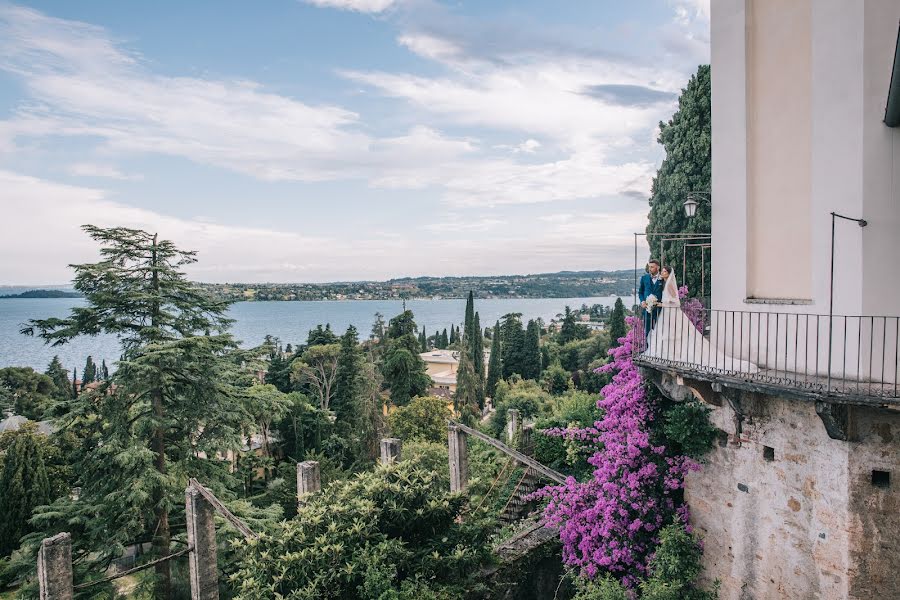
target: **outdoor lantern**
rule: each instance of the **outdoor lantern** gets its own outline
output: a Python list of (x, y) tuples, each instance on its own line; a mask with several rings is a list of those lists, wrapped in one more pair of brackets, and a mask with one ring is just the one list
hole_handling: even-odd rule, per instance
[(698, 204), (698, 202), (694, 199), (693, 195), (689, 194), (687, 199), (684, 203), (685, 214), (688, 218), (692, 218), (695, 216)]

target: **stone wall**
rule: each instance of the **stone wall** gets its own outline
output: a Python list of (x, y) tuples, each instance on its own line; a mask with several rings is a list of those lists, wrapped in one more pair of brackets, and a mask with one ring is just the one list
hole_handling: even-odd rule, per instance
[(812, 402), (725, 388), (710, 399), (708, 389), (697, 395), (712, 401), (712, 422), (724, 432), (701, 471), (688, 477), (685, 493), (691, 509), (692, 523), (704, 540), (705, 583), (721, 581), (721, 599), (740, 600), (778, 598), (867, 599), (900, 597), (900, 480), (900, 413), (877, 408), (851, 407), (849, 413), (848, 442), (830, 438)]

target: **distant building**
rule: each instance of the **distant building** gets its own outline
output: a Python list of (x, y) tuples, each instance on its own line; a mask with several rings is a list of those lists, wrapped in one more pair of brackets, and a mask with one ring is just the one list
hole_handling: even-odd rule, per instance
[(457, 381), (457, 373), (459, 362), (459, 351), (443, 350), (437, 349), (432, 351), (420, 354), (420, 356), (426, 364), (428, 374), (432, 379), (435, 388), (447, 390), (452, 393), (456, 391)]
[[(0, 433), (17, 431), (30, 420), (23, 416), (17, 415), (11, 415), (0, 422)], [(50, 421), (37, 421), (38, 432), (45, 435), (51, 435), (55, 430), (55, 428)]]

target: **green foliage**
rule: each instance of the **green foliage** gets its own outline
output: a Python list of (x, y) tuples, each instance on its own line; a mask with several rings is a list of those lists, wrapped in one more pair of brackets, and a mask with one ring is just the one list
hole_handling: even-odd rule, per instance
[(608, 321), (609, 342), (611, 347), (615, 347), (619, 346), (619, 339), (624, 338), (627, 333), (627, 328), (625, 320), (626, 314), (624, 304), (621, 298), (617, 298), (613, 309)]
[(539, 379), (542, 371), (540, 345), (540, 328), (538, 322), (533, 320), (529, 320), (526, 329), (524, 340), (524, 347), (522, 351), (521, 367), (522, 371), (521, 374), (524, 379)]
[(53, 395), (58, 394), (58, 390), (53, 380), (46, 375), (39, 373), (28, 367), (9, 367), (0, 369), (0, 388), (5, 388), (8, 397), (7, 401), (14, 413), (25, 417), (31, 420), (42, 420), (48, 415), (54, 403)]
[(594, 580), (590, 580), (575, 576), (577, 592), (572, 600), (633, 600), (633, 598), (622, 584), (617, 580), (608, 575), (604, 577)]
[(577, 340), (584, 339), (590, 336), (590, 330), (584, 325), (576, 321), (576, 315), (569, 306), (565, 306), (564, 315), (557, 337), (557, 342), (561, 345)]
[(545, 390), (552, 395), (559, 395), (565, 393), (574, 387), (572, 381), (569, 371), (557, 364), (553, 364), (545, 371), (542, 379), (542, 383)]
[[(471, 357), (465, 350), (460, 353), (457, 375), (457, 388), (454, 394), (454, 409), (457, 415), (465, 422), (470, 424), (475, 421), (480, 413), (480, 400), (483, 396), (482, 382), (479, 376), (475, 371)], [(466, 339), (463, 337), (463, 344), (465, 348)]]
[(420, 345), (415, 333), (416, 327), (412, 312), (407, 310), (390, 320), (387, 332), (388, 340), (382, 368), (385, 383), (390, 391), (391, 401), (398, 406), (406, 405), (413, 397), (423, 395), (431, 384), (431, 379), (427, 373), (426, 366), (420, 355)]
[(49, 364), (45, 373), (53, 382), (55, 386), (55, 390), (50, 394), (58, 401), (65, 401), (71, 399), (72, 395), (72, 385), (68, 377), (68, 372), (64, 369), (59, 357), (55, 355)]
[(338, 357), (335, 385), (335, 393), (332, 408), (335, 412), (338, 419), (346, 420), (350, 418), (356, 399), (362, 388), (363, 383), (360, 379), (363, 371), (362, 367), (364, 360), (363, 354), (359, 346), (358, 334), (356, 328), (350, 325), (341, 339), (340, 350)]
[(319, 409), (327, 411), (331, 409), (331, 401), (335, 393), (335, 383), (337, 375), (338, 361), (342, 346), (338, 343), (310, 345), (300, 358), (291, 363), (291, 377), (292, 381), (306, 384), (317, 400)]
[(98, 379), (97, 374), (97, 367), (92, 358), (93, 357), (89, 355), (86, 360), (86, 362), (82, 372), (82, 384), (83, 386), (96, 381)]
[(495, 411), (488, 422), (488, 430), (491, 435), (498, 438), (504, 439), (507, 419), (507, 409), (518, 409), (521, 418), (530, 419), (536, 416), (544, 410), (548, 410), (552, 400), (550, 396), (536, 381), (513, 378), (511, 382), (502, 381), (498, 383), (494, 400)]
[(508, 379), (515, 374), (522, 376), (526, 368), (525, 347), (525, 333), (521, 321), (521, 313), (510, 313), (503, 316), (500, 329), (501, 341), (501, 360), (503, 371), (503, 378)]
[(441, 398), (432, 396), (420, 396), (413, 399), (408, 405), (399, 407), (390, 414), (388, 419), (391, 433), (404, 441), (404, 453), (406, 449), (406, 442), (415, 440), (422, 441), (439, 442), (446, 441), (447, 435), (447, 421), (452, 416), (445, 400)]
[(665, 410), (663, 416), (663, 431), (668, 440), (680, 453), (696, 459), (700, 458), (712, 448), (717, 436), (717, 430), (709, 420), (710, 408), (698, 400), (679, 403), (674, 403)]
[(695, 582), (701, 571), (702, 548), (696, 536), (688, 532), (682, 522), (677, 521), (661, 530), (659, 546), (649, 565), (649, 576), (640, 584), (641, 600), (715, 600), (717, 596), (718, 582), (712, 591), (705, 591), (697, 588)]
[(306, 345), (309, 347), (321, 345), (329, 345), (338, 343), (338, 338), (331, 329), (330, 324), (325, 324), (324, 330), (320, 323), (316, 328), (309, 331)]
[[(659, 143), (663, 146), (666, 155), (653, 181), (648, 225), (646, 231), (648, 235), (658, 232), (673, 233), (709, 233), (711, 229), (711, 206), (702, 202), (694, 218), (686, 218), (683, 205), (689, 191), (710, 191), (711, 173), (711, 126), (710, 65), (701, 65), (683, 90), (679, 100), (679, 108), (668, 123), (660, 123)], [(706, 261), (705, 290), (701, 289), (703, 263), (689, 248), (686, 275), (680, 285), (686, 285), (699, 296), (706, 294), (711, 286), (710, 262)], [(670, 262), (681, 261), (684, 241), (668, 241), (665, 245), (665, 255), (656, 258)], [(658, 240), (650, 237), (651, 247), (658, 248)]]
[(480, 567), (490, 559), (486, 529), (475, 519), (458, 520), (466, 504), (465, 496), (449, 494), (444, 479), (425, 469), (415, 460), (404, 460), (330, 485), (303, 505), (294, 519), (279, 525), (275, 531), (258, 539), (235, 542), (243, 555), (240, 568), (230, 579), (240, 600), (260, 600), (278, 597), (322, 600), (344, 598), (376, 599), (426, 597), (464, 597), (466, 593), (481, 586), (476, 577)]
[(35, 507), (48, 503), (52, 500), (44, 449), (47, 443), (38, 432), (35, 424), (28, 423), (15, 432), (3, 433), (4, 437), (11, 436), (13, 441), (5, 440), (4, 447), (2, 469), (0, 473), (0, 550), (0, 557), (8, 556), (18, 545), (19, 539), (31, 529), (28, 522)]
[(570, 428), (581, 429), (592, 426), (602, 418), (602, 411), (598, 408), (596, 396), (578, 391), (573, 391), (562, 397), (549, 416), (542, 417), (535, 423), (534, 444), (534, 457), (541, 463), (566, 474), (572, 474), (580, 481), (584, 480), (595, 468), (586, 461), (597, 449), (582, 442), (544, 434), (543, 430), (556, 428), (563, 429)]
[(493, 330), (491, 346), (491, 350), (485, 386), (485, 396), (493, 398), (495, 394), (497, 384), (503, 377), (502, 361), (501, 340), (499, 320)]

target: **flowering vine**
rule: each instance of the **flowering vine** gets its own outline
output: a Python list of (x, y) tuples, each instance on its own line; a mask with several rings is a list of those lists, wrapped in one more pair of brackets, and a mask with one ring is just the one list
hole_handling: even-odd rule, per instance
[(705, 308), (699, 299), (695, 298), (688, 298), (688, 286), (681, 286), (678, 291), (681, 302), (681, 306), (682, 312), (686, 315), (689, 320), (698, 330), (702, 332), (704, 328), (705, 315), (704, 312)]
[(590, 480), (580, 483), (570, 476), (564, 485), (546, 487), (535, 494), (549, 499), (543, 515), (544, 523), (559, 529), (565, 563), (580, 569), (584, 576), (591, 578), (602, 572), (610, 573), (628, 587), (634, 587), (647, 570), (648, 563), (658, 542), (658, 532), (678, 515), (686, 518), (686, 508), (680, 500), (685, 473), (699, 468), (697, 463), (683, 456), (673, 455), (662, 445), (653, 445), (650, 428), (655, 416), (655, 406), (632, 359), (635, 332), (641, 330), (639, 321), (631, 316), (627, 321), (631, 328), (619, 346), (608, 351), (612, 361), (597, 371), (615, 372), (610, 383), (604, 387), (598, 405), (605, 415), (591, 427), (583, 429), (547, 430), (548, 435), (558, 435), (593, 445), (599, 450), (588, 460), (595, 469)]

